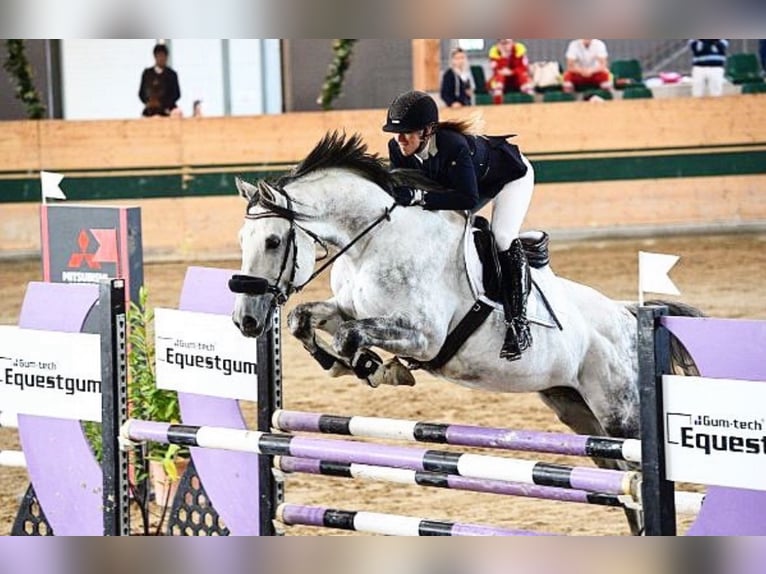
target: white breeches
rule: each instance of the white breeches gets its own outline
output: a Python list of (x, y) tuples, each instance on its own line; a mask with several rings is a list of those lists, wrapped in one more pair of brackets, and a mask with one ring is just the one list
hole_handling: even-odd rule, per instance
[(695, 97), (700, 97), (705, 95), (706, 87), (710, 96), (721, 96), (723, 92), (724, 76), (724, 67), (716, 67), (694, 66), (692, 69), (692, 95)]
[(529, 169), (524, 177), (506, 184), (493, 200), (493, 208), (491, 222), (491, 228), (495, 238), (498, 251), (504, 251), (510, 248), (511, 242), (518, 237), (532, 198), (534, 186), (534, 169), (526, 157), (522, 155), (522, 159)]

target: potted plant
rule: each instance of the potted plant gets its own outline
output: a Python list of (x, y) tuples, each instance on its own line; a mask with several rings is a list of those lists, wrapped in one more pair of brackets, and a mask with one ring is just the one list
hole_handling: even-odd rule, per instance
[[(180, 419), (180, 409), (176, 391), (158, 389), (156, 385), (155, 350), (153, 326), (154, 322), (154, 311), (147, 305), (148, 297), (146, 287), (140, 289), (138, 303), (131, 302), (127, 315), (129, 348), (128, 361), (129, 384), (128, 389), (129, 408), (130, 416), (137, 419), (178, 423)], [(188, 464), (189, 452), (187, 448), (176, 445), (167, 445), (156, 443), (148, 443), (145, 458), (149, 462), (146, 469), (137, 461), (137, 482), (148, 476), (156, 503), (162, 507), (161, 526), (168, 508), (172, 503), (179, 480)]]

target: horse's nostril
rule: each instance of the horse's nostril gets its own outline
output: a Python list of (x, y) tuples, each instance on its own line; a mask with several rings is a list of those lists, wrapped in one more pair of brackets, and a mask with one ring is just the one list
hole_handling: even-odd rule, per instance
[(243, 317), (241, 327), (243, 331), (248, 332), (253, 332), (258, 330), (259, 326), (258, 320), (251, 316), (247, 315)]

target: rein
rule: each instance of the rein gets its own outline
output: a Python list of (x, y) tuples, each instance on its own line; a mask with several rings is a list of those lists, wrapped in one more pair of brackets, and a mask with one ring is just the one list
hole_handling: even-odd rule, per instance
[[(313, 232), (300, 225), (296, 221), (296, 213), (292, 210), (293, 201), (284, 190), (271, 187), (274, 191), (285, 197), (287, 204), (287, 209), (282, 213), (275, 210), (253, 215), (246, 213), (245, 218), (251, 220), (274, 218), (287, 220), (290, 224), (290, 229), (288, 233), (288, 244), (285, 249), (279, 274), (274, 284), (270, 284), (267, 279), (243, 275), (233, 275), (229, 282), (229, 287), (232, 292), (250, 295), (261, 295), (267, 293), (273, 294), (277, 305), (283, 305), (291, 295), (300, 291), (322, 273), (363, 238), (383, 222), (390, 220), (390, 215), (397, 206), (397, 203), (385, 209), (383, 214), (373, 221), (347, 244), (336, 253), (328, 258), (329, 250), (325, 241)], [(299, 229), (308, 235), (313, 241), (324, 249), (325, 254), (316, 261), (328, 260), (314, 271), (306, 282), (299, 286), (293, 284), (298, 267), (297, 254), (296, 229)], [(293, 260), (286, 288), (284, 292), (279, 286), (288, 265), (288, 259), (291, 251)], [(257, 199), (248, 206), (248, 210), (258, 203)]]

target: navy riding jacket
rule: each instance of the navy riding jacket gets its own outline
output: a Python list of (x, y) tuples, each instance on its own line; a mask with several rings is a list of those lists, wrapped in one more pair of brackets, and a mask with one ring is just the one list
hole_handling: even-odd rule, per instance
[(389, 154), (392, 167), (421, 170), (431, 179), (450, 190), (444, 193), (432, 192), (425, 194), (425, 210), (477, 210), (498, 194), (504, 185), (525, 175), (528, 168), (523, 162), (518, 147), (506, 141), (506, 136), (474, 136), (447, 129), (441, 129), (436, 132), (426, 149), (432, 150), (435, 144), (435, 152), (423, 160), (415, 156), (404, 157), (395, 139), (389, 140)]

